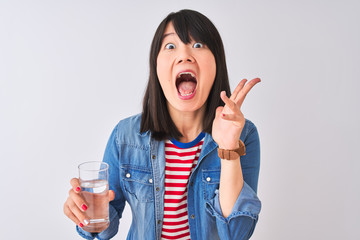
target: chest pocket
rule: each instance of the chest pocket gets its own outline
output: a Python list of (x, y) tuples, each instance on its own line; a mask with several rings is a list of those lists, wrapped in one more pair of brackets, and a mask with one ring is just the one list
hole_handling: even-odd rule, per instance
[(121, 166), (121, 180), (123, 181), (125, 190), (131, 195), (129, 196), (134, 198), (141, 202), (150, 202), (154, 201), (153, 184), (153, 179), (151, 171), (149, 169), (133, 166), (124, 165), (126, 166)]
[(209, 200), (213, 198), (215, 195), (215, 190), (219, 188), (220, 178), (220, 169), (208, 170), (204, 170), (206, 169), (202, 170), (202, 181), (204, 194), (204, 198), (205, 200)]

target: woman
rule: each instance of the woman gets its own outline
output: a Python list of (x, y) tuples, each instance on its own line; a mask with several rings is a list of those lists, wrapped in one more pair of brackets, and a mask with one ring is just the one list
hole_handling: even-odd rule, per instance
[(244, 117), (240, 109), (246, 95), (260, 79), (256, 78), (246, 84), (246, 79), (242, 80), (228, 98), (230, 90), (223, 46), (219, 33), (209, 19), (196, 11), (183, 10), (168, 15), (160, 24), (156, 32), (151, 46), (150, 61), (150, 75), (143, 103), (143, 113), (120, 121), (113, 131), (106, 148), (103, 161), (109, 164), (109, 173), (110, 225), (107, 229), (99, 233), (89, 233), (81, 229), (88, 221), (86, 214), (86, 203), (80, 196), (79, 180), (75, 178), (71, 180), (72, 188), (64, 205), (64, 213), (76, 223), (79, 234), (85, 238), (92, 239), (96, 236), (100, 239), (109, 239), (117, 233), (120, 219), (126, 202), (130, 205), (132, 212), (132, 223), (127, 239), (249, 239), (254, 231), (261, 205), (256, 195), (260, 160), (259, 138), (255, 125)]

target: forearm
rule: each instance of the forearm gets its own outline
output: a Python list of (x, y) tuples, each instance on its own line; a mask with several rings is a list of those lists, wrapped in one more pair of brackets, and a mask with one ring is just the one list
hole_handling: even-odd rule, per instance
[(243, 185), (243, 176), (240, 162), (240, 158), (236, 160), (225, 160), (221, 159), (221, 170), (219, 190), (219, 200), (221, 209), (224, 217), (227, 218), (230, 214), (235, 203), (242, 189)]

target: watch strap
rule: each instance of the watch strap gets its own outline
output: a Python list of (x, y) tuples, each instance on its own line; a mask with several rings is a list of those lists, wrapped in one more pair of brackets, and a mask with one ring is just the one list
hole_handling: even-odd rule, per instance
[(239, 147), (235, 149), (224, 149), (218, 148), (218, 154), (221, 159), (231, 160), (235, 160), (239, 158), (240, 156), (244, 156), (246, 153), (246, 151), (244, 143), (240, 140), (239, 141)]

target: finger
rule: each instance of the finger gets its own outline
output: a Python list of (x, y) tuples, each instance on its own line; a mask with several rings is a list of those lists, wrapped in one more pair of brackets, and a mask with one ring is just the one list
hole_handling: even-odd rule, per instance
[(235, 101), (236, 98), (238, 94), (244, 86), (247, 81), (247, 79), (242, 79), (244, 80), (241, 80), (233, 92), (230, 98), (231, 100)]
[(114, 200), (115, 196), (115, 194), (113, 190), (109, 190), (109, 202), (113, 200)]
[(76, 204), (79, 209), (82, 209), (80, 210), (84, 212), (86, 211), (88, 207), (85, 201), (81, 195), (82, 194), (78, 194), (73, 191), (73, 189), (70, 189), (69, 192), (69, 196), (74, 203)]
[(69, 207), (67, 203), (67, 201), (64, 205), (64, 212), (67, 217), (80, 227), (83, 227), (85, 225), (84, 220), (86, 220), (86, 218), (82, 221), (76, 217)]
[(222, 117), (224, 120), (227, 120), (235, 122), (241, 122), (243, 118), (243, 117), (242, 113), (241, 115), (237, 114), (223, 114)]
[(64, 212), (66, 216), (76, 224), (80, 226), (81, 228), (83, 225), (79, 219), (71, 212), (70, 208), (66, 205), (64, 205)]
[(221, 95), (221, 99), (223, 100), (227, 107), (229, 107), (234, 113), (238, 113), (240, 111), (239, 108), (235, 102), (234, 102), (226, 96), (225, 91), (222, 91), (220, 97)]
[(90, 221), (86, 214), (82, 212), (74, 202), (70, 200), (68, 204), (68, 206), (71, 212), (79, 221), (80, 222), (84, 225), (88, 225)]
[(260, 82), (261, 82), (260, 78), (256, 78), (254, 79), (253, 79), (244, 86), (239, 93), (236, 98), (235, 101), (239, 106), (241, 106), (246, 96), (253, 86)]
[(215, 118), (216, 118), (220, 117), (224, 107), (220, 106), (216, 108), (216, 113)]
[(70, 183), (72, 187), (73, 190), (78, 193), (81, 191), (80, 183), (78, 178), (72, 178), (70, 181)]

